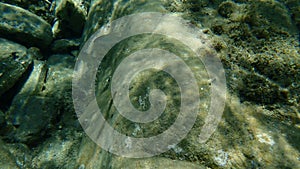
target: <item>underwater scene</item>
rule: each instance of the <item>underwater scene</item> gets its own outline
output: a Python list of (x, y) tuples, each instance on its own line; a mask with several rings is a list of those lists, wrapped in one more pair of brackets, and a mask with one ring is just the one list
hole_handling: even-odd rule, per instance
[(0, 169), (183, 169), (300, 169), (300, 0), (0, 0)]

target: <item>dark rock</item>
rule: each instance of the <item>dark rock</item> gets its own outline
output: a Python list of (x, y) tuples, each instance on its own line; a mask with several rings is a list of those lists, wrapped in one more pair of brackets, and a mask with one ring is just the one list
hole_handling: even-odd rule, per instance
[(80, 37), (83, 30), (86, 18), (87, 11), (85, 11), (82, 5), (83, 5), (82, 2), (84, 1), (66, 0), (62, 0), (57, 3), (56, 11), (55, 9), (55, 15), (58, 19), (57, 23), (54, 26), (54, 34), (55, 38), (67, 38)]
[[(61, 114), (60, 110), (64, 110), (64, 102), (68, 101), (65, 92), (67, 91), (71, 93), (67, 88), (71, 88), (71, 79), (73, 66), (70, 62), (74, 61), (74, 57), (67, 55), (68, 56), (54, 55), (49, 58), (48, 64), (41, 61), (35, 61), (34, 68), (29, 78), (20, 92), (16, 95), (8, 112), (8, 116), (9, 123), (15, 128), (10, 133), (7, 140), (22, 142), (33, 146), (45, 139), (50, 128), (57, 127), (56, 125), (58, 118)], [(71, 105), (70, 100), (68, 103)]]
[(45, 21), (38, 16), (28, 11), (18, 7), (0, 2), (0, 13), (2, 14), (0, 18), (0, 36), (19, 42), (29, 47), (34, 46), (45, 49), (52, 41), (52, 35), (51, 26)]
[(30, 66), (32, 62), (31, 58), (28, 56), (26, 51), (27, 49), (23, 46), (5, 39), (0, 38), (0, 96), (7, 91), (12, 88), (21, 77), (28, 71)]
[(250, 101), (254, 102), (258, 104), (272, 104), (280, 102), (287, 102), (288, 96), (288, 91), (281, 89), (277, 84), (273, 83), (266, 78), (262, 76), (260, 76), (256, 74), (249, 74), (244, 77), (243, 78), (244, 86), (241, 88), (239, 93), (242, 101)]
[(78, 39), (71, 40), (69, 39), (62, 39), (58, 40), (54, 41), (54, 42), (51, 47), (51, 51), (54, 53), (59, 53), (63, 54), (64, 53), (69, 53), (74, 50), (79, 50), (80, 42), (80, 40)]
[(13, 136), (8, 139), (19, 141), (17, 142), (25, 142), (35, 140), (39, 137), (45, 133), (40, 133), (45, 127), (51, 119), (52, 114), (56, 111), (56, 107), (53, 104), (54, 100), (47, 98), (42, 95), (38, 95), (41, 91), (43, 87), (43, 83), (46, 76), (47, 69), (44, 63), (40, 62), (35, 62), (33, 71), (32, 71), (30, 76), (19, 93), (14, 97), (12, 104), (8, 112), (9, 119), (9, 123), (11, 123), (16, 129), (9, 135)]
[(27, 52), (29, 56), (33, 59), (40, 60), (44, 60), (45, 58), (45, 56), (41, 53), (40, 49), (35, 47), (32, 47), (28, 49)]

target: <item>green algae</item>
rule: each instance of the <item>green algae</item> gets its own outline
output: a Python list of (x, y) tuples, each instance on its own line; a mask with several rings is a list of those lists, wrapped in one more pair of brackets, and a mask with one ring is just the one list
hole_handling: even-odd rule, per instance
[[(112, 20), (128, 14), (145, 11), (175, 12), (179, 13), (193, 24), (201, 28), (208, 37), (225, 67), (228, 91), (228, 96), (223, 116), (217, 130), (205, 144), (200, 144), (198, 139), (209, 100), (209, 85), (204, 72), (197, 77), (202, 79), (199, 84), (203, 89), (201, 96), (204, 101), (194, 127), (189, 133), (186, 138), (166, 152), (157, 157), (146, 159), (129, 159), (115, 156), (103, 150), (82, 133), (78, 125), (72, 105), (69, 90), (54, 98), (60, 97), (61, 115), (57, 116), (57, 121), (49, 123), (57, 126), (50, 129), (51, 136), (45, 139), (31, 152), (25, 150), (25, 154), (33, 157), (33, 161), (25, 161), (17, 165), (30, 168), (100, 168), (117, 168), (124, 167), (143, 168), (147, 167), (152, 168), (181, 167), (190, 168), (300, 168), (299, 158), (300, 143), (299, 128), (300, 124), (299, 101), (300, 86), (299, 27), (299, 2), (295, 0), (284, 0), (280, 1), (264, 0), (247, 1), (243, 0), (230, 1), (212, 0), (196, 0), (157, 2), (139, 1), (100, 1), (94, 0), (91, 4), (90, 12), (85, 25), (83, 36), (83, 42), (96, 30)], [(165, 38), (150, 40), (147, 36), (128, 39), (122, 44), (113, 48), (104, 61), (98, 73), (97, 97), (99, 105), (103, 105), (103, 109), (106, 117), (117, 130), (130, 136), (140, 137), (154, 135), (163, 131), (173, 122), (172, 118), (160, 119), (159, 124), (139, 125), (126, 120), (117, 113), (109, 90), (112, 73), (124, 57), (128, 56), (132, 52), (147, 47), (160, 47), (164, 46), (178, 55), (190, 52), (178, 50), (172, 39), (167, 42)], [(149, 109), (148, 87), (164, 89), (173, 99), (169, 101), (170, 104), (166, 111), (172, 113), (178, 109), (178, 90), (171, 77), (163, 73), (158, 73), (154, 71), (146, 71), (131, 83), (131, 101), (136, 108), (142, 110)], [(8, 163), (4, 164), (14, 168), (14, 162), (20, 153), (13, 154), (13, 150), (3, 149), (1, 154), (7, 158)], [(59, 65), (58, 72), (65, 67), (72, 68), (72, 64), (66, 64), (58, 56), (50, 58), (49, 64)], [(50, 92), (63, 84), (54, 79), (47, 88)], [(189, 57), (184, 60), (194, 67), (202, 65)], [(74, 49), (52, 50), (56, 53), (67, 53)], [(71, 74), (67, 71), (58, 76), (62, 77)], [(175, 42), (181, 49), (185, 48)], [(1, 146), (8, 143), (1, 142)]]

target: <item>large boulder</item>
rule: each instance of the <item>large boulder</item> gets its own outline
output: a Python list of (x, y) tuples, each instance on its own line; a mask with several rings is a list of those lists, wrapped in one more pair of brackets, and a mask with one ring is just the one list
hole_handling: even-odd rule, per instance
[(71, 88), (71, 81), (73, 57), (68, 55), (55, 55), (50, 57), (47, 63), (40, 61), (35, 61), (31, 74), (19, 93), (14, 98), (8, 112), (9, 125), (13, 126), (13, 130), (8, 135), (8, 140), (16, 140), (19, 142), (26, 143), (30, 145), (34, 145), (45, 138), (49, 129), (53, 127), (56, 127), (57, 117), (62, 114), (64, 104), (63, 103), (67, 101), (64, 93), (68, 91), (67, 88)]
[[(54, 105), (55, 101), (51, 99), (39, 94), (42, 91), (44, 80), (46, 77), (46, 73), (47, 69), (46, 65), (40, 62), (35, 61), (32, 72), (24, 85), (21, 90), (14, 98), (11, 106), (8, 112), (9, 120), (8, 124), (14, 125), (14, 129), (10, 134), (9, 139), (16, 140), (20, 142), (26, 142), (30, 141), (37, 140), (39, 136), (44, 136), (43, 130), (47, 125), (50, 121), (53, 114), (57, 111)], [(40, 133), (37, 135), (35, 134)]]
[(117, 3), (115, 3), (112, 1), (92, 0), (90, 6), (90, 8), (85, 26), (83, 34), (83, 41), (85, 42), (93, 33), (104, 25), (107, 24), (111, 21), (126, 15), (129, 15), (134, 13), (143, 12), (167, 12), (167, 10), (163, 7), (165, 6), (165, 2), (161, 0), (153, 1), (149, 0), (143, 1), (136, 0), (132, 1), (121, 1)]
[(38, 16), (30, 12), (19, 7), (3, 3), (0, 2), (0, 11), (1, 15), (0, 20), (0, 36), (4, 37), (11, 40), (18, 42), (27, 46), (34, 46), (45, 49), (52, 41), (52, 33), (50, 24), (49, 24)]
[[(195, 61), (190, 53), (183, 51), (185, 47), (163, 38), (159, 39), (154, 36), (137, 36), (128, 38), (113, 47), (104, 58), (99, 67), (97, 78), (96, 92), (97, 102), (107, 122), (119, 132), (132, 137), (149, 137), (163, 132), (172, 124), (172, 117), (180, 107), (178, 96), (178, 87), (172, 78), (158, 72), (143, 72), (136, 76), (131, 82), (129, 90), (130, 100), (133, 106), (139, 110), (149, 110), (149, 89), (163, 89), (168, 99), (168, 104), (164, 112), (171, 118), (163, 119), (167, 116), (163, 113), (155, 123), (146, 124), (134, 123), (120, 115), (120, 111), (115, 106), (115, 97), (118, 93), (111, 93), (111, 83), (116, 69), (129, 54), (145, 48), (162, 48), (172, 52), (177, 55), (183, 54), (189, 67), (196, 72), (200, 72), (200, 76), (195, 75), (198, 79), (201, 98), (201, 103), (195, 124), (186, 137), (178, 145), (172, 145), (171, 149), (159, 156), (180, 161), (193, 162), (201, 167), (201, 163), (210, 168), (299, 168), (299, 98), (297, 94), (299, 84), (297, 80), (299, 76), (299, 52), (297, 45), (288, 46), (288, 42), (259, 41), (253, 32), (249, 32), (249, 47), (244, 42), (237, 46), (237, 37), (241, 39), (246, 38), (248, 26), (244, 27), (245, 22), (248, 22), (247, 18), (239, 16), (235, 11), (226, 7), (243, 8), (233, 2), (221, 4), (219, 11), (223, 17), (215, 16), (217, 13), (216, 9), (206, 9), (205, 24), (212, 23), (209, 17), (221, 19), (221, 28), (226, 27), (232, 22), (233, 26), (228, 28), (228, 37), (219, 35), (222, 39), (231, 38), (227, 42), (229, 47), (226, 52), (226, 45), (221, 45), (222, 40), (217, 40), (208, 29), (202, 31), (211, 35), (206, 39), (200, 39), (206, 45), (211, 43), (225, 66), (229, 89), (227, 94), (226, 103), (222, 118), (215, 132), (205, 143), (201, 143), (201, 130), (209, 107), (214, 107), (218, 105), (210, 105), (211, 93), (209, 80), (202, 71), (206, 69), (200, 64)], [(113, 5), (102, 1), (93, 1), (84, 34), (85, 41), (98, 28), (117, 18), (137, 12), (159, 11), (152, 6), (150, 2), (140, 3), (133, 1), (122, 1)], [(101, 149), (90, 148), (100, 157), (90, 155), (93, 161), (103, 160), (98, 165), (103, 167), (117, 168), (122, 166), (124, 160), (134, 165), (134, 161), (104, 153)], [(271, 24), (279, 33), (282, 28), (293, 26), (287, 20), (282, 20), (283, 25), (276, 20), (270, 20)], [(199, 20), (192, 18), (191, 24), (200, 24)], [(137, 159), (139, 166), (144, 163), (144, 159)], [(137, 65), (126, 64), (133, 70)], [(286, 14), (278, 13), (281, 18), (286, 18)], [(92, 165), (82, 162), (88, 168), (93, 168)], [(157, 158), (154, 165), (162, 162)], [(203, 52), (202, 58), (205, 58), (208, 53)], [(273, 16), (265, 14), (266, 19)], [(235, 21), (225, 22), (229, 18)], [(236, 30), (245, 28), (244, 32)], [(108, 142), (114, 141), (107, 137)], [(295, 39), (289, 39), (293, 44)], [(122, 86), (122, 81), (117, 85)], [(146, 164), (151, 164), (150, 159)]]

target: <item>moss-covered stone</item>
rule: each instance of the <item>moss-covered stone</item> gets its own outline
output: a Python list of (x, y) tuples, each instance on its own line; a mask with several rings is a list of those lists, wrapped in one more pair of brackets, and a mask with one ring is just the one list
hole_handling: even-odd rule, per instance
[(71, 52), (71, 51), (75, 50), (79, 50), (80, 43), (80, 39), (71, 39), (73, 40), (67, 39), (61, 39), (54, 41), (51, 46), (51, 51), (54, 53), (66, 54), (70, 54)]
[(64, 38), (76, 38), (81, 37), (81, 34), (83, 30), (85, 23), (87, 12), (84, 8), (84, 1), (79, 0), (58, 0), (60, 1), (56, 1), (56, 5), (55, 14), (58, 20), (56, 21), (58, 25), (57, 26), (55, 30), (54, 28), (54, 34), (55, 38), (59, 39)]
[[(17, 82), (21, 83), (22, 76), (27, 77), (26, 72), (30, 72), (30, 66), (32, 62), (32, 60), (28, 54), (27, 53), (27, 48), (23, 46), (5, 39), (0, 38), (0, 96), (5, 97), (1, 95), (10, 89), (14, 87), (14, 86)], [(6, 96), (5, 95), (6, 100), (1, 99), (2, 105), (0, 106), (2, 109), (6, 107), (7, 108), (5, 105), (8, 104), (6, 101), (10, 100), (12, 96), (9, 95), (15, 92), (12, 91), (5, 94)], [(18, 89), (13, 89), (16, 90)]]
[(280, 34), (286, 32), (286, 34), (290, 34), (292, 35), (297, 33), (296, 25), (293, 23), (290, 15), (288, 10), (283, 4), (276, 1), (255, 1), (251, 3), (250, 3), (248, 7), (247, 8), (247, 15), (245, 16), (245, 20), (249, 25), (253, 31), (254, 35), (258, 38), (267, 38), (271, 36), (275, 33)]
[(16, 159), (12, 153), (10, 153), (6, 146), (6, 145), (1, 139), (0, 141), (0, 164), (1, 168), (6, 169), (11, 169), (18, 168), (17, 164), (16, 163)]
[(0, 12), (2, 15), (0, 19), (0, 36), (10, 39), (30, 47), (35, 46), (44, 49), (48, 47), (52, 41), (52, 34), (51, 27), (48, 23), (38, 16), (28, 11), (18, 7), (0, 2)]
[(30, 168), (37, 168), (35, 169), (42, 168), (48, 169), (59, 168), (64, 168), (69, 169), (78, 168), (79, 166), (77, 162), (78, 154), (80, 151), (80, 145), (82, 137), (82, 133), (68, 128), (64, 128), (63, 130), (59, 130), (55, 132), (54, 137), (51, 137), (47, 139), (36, 148), (35, 155), (32, 159)]
[[(26, 142), (33, 146), (31, 139), (37, 141), (34, 148), (29, 150), (24, 144), (14, 144), (0, 143), (4, 147), (0, 153), (1, 158), (8, 161), (0, 161), (1, 167), (40, 168), (119, 168), (123, 167), (140, 168), (177, 168), (300, 168), (299, 156), (300, 144), (300, 120), (299, 105), (300, 81), (299, 34), (296, 29), (298, 22), (299, 1), (295, 0), (274, 1), (270, 0), (262, 0), (249, 1), (245, 0), (225, 1), (220, 0), (154, 1), (110, 1), (92, 0), (88, 19), (85, 25), (83, 36), (84, 42), (96, 30), (112, 20), (135, 12), (152, 11), (164, 11), (180, 12), (185, 19), (189, 19), (191, 24), (204, 27), (209, 40), (223, 63), (226, 73), (228, 90), (225, 109), (221, 120), (216, 131), (205, 144), (199, 143), (199, 136), (207, 110), (209, 106), (209, 81), (202, 70), (201, 63), (196, 62), (185, 48), (171, 39), (147, 36), (138, 36), (127, 39), (115, 46), (105, 58), (100, 66), (97, 76), (96, 94), (98, 103), (103, 110), (103, 114), (114, 129), (133, 137), (151, 136), (163, 132), (173, 121), (165, 119), (166, 115), (154, 123), (140, 125), (127, 120), (119, 114), (113, 105), (113, 101), (110, 91), (110, 82), (114, 71), (120, 62), (132, 52), (145, 48), (160, 47), (170, 50), (178, 55), (185, 54), (185, 61), (201, 74), (197, 75), (201, 88), (201, 110), (191, 131), (179, 144), (171, 146), (170, 150), (156, 157), (145, 159), (128, 159), (110, 154), (97, 145), (80, 131), (80, 127), (73, 109), (71, 94), (71, 79), (74, 57), (67, 55), (55, 55), (48, 58), (42, 56), (48, 66), (47, 77), (30, 92), (35, 96), (22, 95), (22, 90), (15, 98), (10, 108), (20, 112), (14, 115), (10, 112), (3, 111), (4, 116), (21, 117), (22, 124), (12, 120), (7, 121), (12, 129), (6, 126), (1, 132), (9, 133), (14, 142), (29, 138)], [(176, 117), (176, 112), (179, 106), (179, 99), (175, 97), (179, 92), (173, 78), (161, 72), (147, 71), (141, 73), (132, 82), (130, 88), (130, 98), (133, 105), (139, 110), (144, 110), (150, 107), (148, 87), (162, 89), (170, 97), (166, 111), (171, 116)], [(58, 40), (52, 46), (52, 52), (62, 53), (69, 53), (74, 44), (69, 40)], [(37, 59), (34, 52), (27, 50), (28, 54)], [(23, 100), (28, 103), (21, 104), (14, 104)], [(32, 132), (28, 136), (20, 133)], [(39, 128), (45, 129), (46, 134)], [(30, 119), (26, 121), (24, 115)], [(46, 116), (54, 120), (49, 121)], [(29, 123), (40, 120), (40, 122)], [(27, 160), (21, 158), (25, 156)]]
[(71, 56), (54, 55), (49, 58), (47, 66), (44, 62), (39, 61), (35, 61), (33, 69), (29, 78), (24, 85), (19, 93), (15, 96), (11, 106), (8, 112), (9, 122), (14, 128), (10, 133), (7, 139), (13, 142), (16, 141), (28, 144), (32, 146), (35, 145), (44, 139), (47, 135), (47, 133), (51, 128), (56, 127), (57, 120), (56, 118), (61, 115), (61, 110), (66, 110), (61, 103), (61, 101), (66, 102), (68, 100), (62, 100), (67, 88), (71, 88), (71, 78), (74, 58)]
[(52, 0), (48, 1), (50, 0), (1, 0), (1, 2), (2, 2), (17, 6), (27, 10), (33, 13), (42, 18), (50, 24), (52, 23), (54, 19), (54, 15), (52, 14), (53, 10), (53, 5)]
[(231, 1), (226, 1), (222, 3), (221, 3), (218, 8), (218, 11), (220, 15), (227, 18), (230, 17), (231, 14), (237, 10), (236, 8), (236, 4)]

